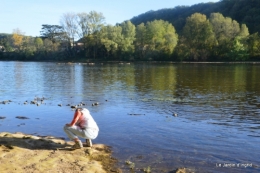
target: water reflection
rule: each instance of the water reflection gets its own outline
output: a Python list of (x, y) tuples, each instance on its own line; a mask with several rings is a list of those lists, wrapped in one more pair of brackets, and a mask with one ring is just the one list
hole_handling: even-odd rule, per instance
[[(59, 107), (58, 103), (64, 105), (85, 102), (99, 124), (101, 131), (100, 135), (96, 142), (104, 143), (113, 146), (114, 153), (121, 161), (122, 168), (126, 173), (130, 169), (124, 164), (125, 160), (135, 161), (137, 169), (150, 166), (154, 172), (168, 172), (178, 167), (190, 167), (200, 172), (238, 172), (242, 169), (228, 169), (220, 170), (215, 167), (216, 162), (251, 162), (256, 165), (260, 160), (258, 155), (260, 148), (256, 144), (260, 142), (259, 134), (260, 128), (260, 82), (257, 78), (260, 74), (260, 66), (251, 64), (160, 64), (146, 63), (126, 64), (108, 63), (91, 65), (87, 64), (68, 64), (21, 62), (0, 62), (0, 101), (12, 99), (14, 101), (6, 105), (0, 104), (0, 116), (8, 117), (0, 122), (0, 131), (21, 131), (27, 133), (40, 133), (44, 135), (50, 135), (65, 136), (61, 130), (62, 125), (71, 119), (71, 109), (65, 106)], [(23, 101), (45, 96), (45, 103), (39, 107), (32, 105), (24, 105)], [(24, 123), (14, 118), (19, 115), (31, 118)], [(260, 169), (243, 169), (242, 172), (256, 172)], [(100, 102), (100, 106), (92, 107), (92, 102)], [(176, 113), (177, 117), (172, 115)]]

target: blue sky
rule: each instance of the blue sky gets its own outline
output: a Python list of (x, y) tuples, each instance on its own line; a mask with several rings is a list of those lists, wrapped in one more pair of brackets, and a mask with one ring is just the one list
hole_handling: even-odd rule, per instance
[(14, 29), (18, 28), (27, 35), (34, 36), (40, 36), (41, 24), (59, 25), (62, 14), (70, 12), (74, 12), (76, 13), (83, 12), (87, 12), (93, 11), (102, 12), (106, 19), (106, 23), (114, 25), (130, 19), (133, 17), (146, 12), (150, 10), (158, 10), (164, 8), (173, 8), (180, 5), (188, 5), (188, 6), (200, 3), (211, 2), (217, 2), (220, 0), (184, 0), (180, 1), (174, 0), (74, 0), (76, 1), (70, 0), (0, 0), (0, 33), (12, 33)]

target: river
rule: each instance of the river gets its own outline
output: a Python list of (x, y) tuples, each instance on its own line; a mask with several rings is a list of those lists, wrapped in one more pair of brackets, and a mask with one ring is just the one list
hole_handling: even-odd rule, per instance
[[(83, 102), (90, 111), (100, 128), (99, 137), (92, 143), (102, 143), (112, 147), (113, 157), (119, 159), (119, 167), (126, 172), (143, 172), (139, 169), (150, 168), (152, 172), (170, 172), (180, 167), (185, 167), (196, 172), (221, 172), (226, 173), (245, 172), (252, 173), (260, 172), (260, 64), (204, 63), (154, 63), (150, 62), (136, 63), (70, 63), (36, 62), (0, 62), (0, 118), (0, 131), (13, 132), (20, 132), (38, 135), (51, 135), (68, 139), (62, 129), (64, 124), (70, 122), (74, 112), (68, 105), (75, 105)], [(29, 102), (39, 98), (44, 100), (38, 106)], [(24, 116), (29, 119), (17, 119), (16, 116)], [(134, 165), (126, 165), (126, 161), (134, 162)], [(5, 99), (11, 101), (4, 104)], [(95, 102), (100, 103), (92, 107)], [(129, 167), (134, 166), (133, 171)]]

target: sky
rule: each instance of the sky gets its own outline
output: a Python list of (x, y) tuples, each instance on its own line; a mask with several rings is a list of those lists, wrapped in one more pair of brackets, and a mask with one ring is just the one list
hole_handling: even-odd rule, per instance
[(188, 6), (201, 3), (213, 2), (217, 2), (220, 0), (180, 0), (182, 1), (174, 0), (0, 0), (0, 33), (12, 33), (14, 29), (19, 28), (25, 35), (30, 36), (40, 36), (41, 28), (43, 24), (54, 25), (60, 25), (60, 21), (61, 17), (64, 13), (68, 13), (72, 12), (77, 13), (94, 11), (103, 13), (106, 20), (106, 24), (114, 25), (130, 19), (141, 14), (151, 10), (155, 11), (161, 9), (168, 8), (172, 8), (183, 5)]

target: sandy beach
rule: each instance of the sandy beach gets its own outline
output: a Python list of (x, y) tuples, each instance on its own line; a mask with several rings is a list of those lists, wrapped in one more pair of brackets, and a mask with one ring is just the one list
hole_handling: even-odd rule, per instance
[(27, 135), (19, 132), (15, 133), (1, 132), (0, 135), (0, 172), (11, 173), (15, 172), (24, 173), (39, 173), (46, 172), (54, 173), (52, 172), (61, 173), (76, 173), (80, 172), (97, 173), (122, 172), (121, 170), (115, 167), (117, 160), (111, 157), (111, 150), (109, 147), (102, 144), (94, 144), (91, 148), (86, 146), (82, 149), (72, 150), (70, 148), (73, 144), (73, 142), (69, 142), (62, 139), (50, 136), (39, 136)]

